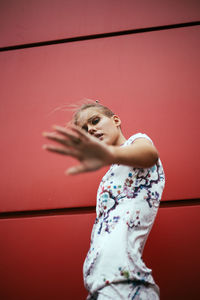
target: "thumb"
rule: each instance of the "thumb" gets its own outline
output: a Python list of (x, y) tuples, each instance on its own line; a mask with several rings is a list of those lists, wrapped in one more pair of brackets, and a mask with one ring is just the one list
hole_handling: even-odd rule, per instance
[(80, 164), (79, 165), (72, 167), (66, 170), (65, 173), (67, 175), (73, 175), (85, 172), (87, 171), (84, 165)]

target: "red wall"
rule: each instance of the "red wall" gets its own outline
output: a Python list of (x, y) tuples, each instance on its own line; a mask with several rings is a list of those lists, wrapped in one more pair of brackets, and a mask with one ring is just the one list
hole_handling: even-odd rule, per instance
[[(198, 175), (200, 171), (199, 154), (200, 150), (199, 133), (199, 118), (200, 100), (199, 75), (200, 26), (192, 26), (80, 41), (63, 43), (11, 50), (3, 47), (61, 39), (115, 31), (191, 22), (200, 20), (199, 1), (150, 1), (114, 1), (45, 1), (3, 1), (0, 5), (0, 28), (1, 42), (0, 66), (1, 98), (0, 123), (2, 131), (1, 142), (1, 168), (0, 237), (1, 241), (0, 256), (0, 296), (3, 300), (46, 299), (69, 299), (76, 300), (85, 299), (86, 293), (82, 281), (82, 264), (89, 246), (90, 232), (95, 215), (93, 209), (86, 209), (95, 205), (96, 190), (99, 182), (106, 169), (93, 173), (70, 177), (64, 176), (64, 171), (76, 161), (47, 153), (41, 149), (45, 139), (41, 136), (42, 131), (49, 130), (53, 124), (63, 124), (70, 120), (71, 112), (55, 109), (60, 106), (78, 101), (83, 98), (99, 99), (104, 104), (112, 108), (122, 118), (122, 127), (126, 137), (140, 131), (150, 135), (159, 151), (166, 172), (166, 186), (160, 211), (146, 246), (144, 255), (147, 266), (153, 267), (153, 274), (161, 289), (161, 299), (196, 299), (197, 289), (197, 271), (200, 266), (198, 261), (199, 245), (199, 223), (198, 218), (200, 189)], [(54, 209), (61, 209), (52, 215)]]

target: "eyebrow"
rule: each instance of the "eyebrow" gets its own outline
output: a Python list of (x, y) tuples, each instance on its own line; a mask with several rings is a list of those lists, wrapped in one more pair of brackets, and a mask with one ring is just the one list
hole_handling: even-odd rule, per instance
[[(91, 119), (95, 119), (93, 118), (98, 117), (98, 114), (96, 114), (94, 115), (87, 120), (87, 123), (91, 121), (93, 120)], [(86, 125), (86, 123), (81, 126), (83, 129)]]

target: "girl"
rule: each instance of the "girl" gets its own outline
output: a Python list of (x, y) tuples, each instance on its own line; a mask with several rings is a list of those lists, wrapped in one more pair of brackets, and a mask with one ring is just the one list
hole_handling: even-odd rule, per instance
[(102, 179), (97, 194), (96, 218), (92, 232), (90, 249), (85, 260), (83, 269), (85, 286), (89, 293), (87, 299), (96, 299), (100, 300), (113, 299), (120, 299), (155, 300), (159, 299), (159, 288), (155, 283), (151, 274), (151, 269), (147, 268), (142, 259), (143, 249), (157, 213), (165, 182), (164, 173), (158, 153), (150, 138), (146, 135), (141, 133), (134, 134), (127, 141), (122, 132), (120, 118), (108, 108), (96, 102), (82, 105), (75, 113), (73, 117), (73, 124), (65, 128), (58, 126), (54, 126), (55, 133), (44, 133), (45, 137), (58, 143), (59, 146), (43, 145), (46, 150), (65, 155), (69, 155), (75, 158), (81, 163), (67, 170), (67, 174), (76, 174), (96, 170), (104, 166), (111, 165), (109, 170)]

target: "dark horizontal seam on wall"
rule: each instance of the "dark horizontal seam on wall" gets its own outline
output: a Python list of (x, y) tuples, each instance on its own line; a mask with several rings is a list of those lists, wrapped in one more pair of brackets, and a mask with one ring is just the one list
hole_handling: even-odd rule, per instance
[[(67, 215), (78, 214), (82, 214), (95, 213), (95, 206), (90, 206), (86, 207), (78, 207), (66, 208), (48, 209), (42, 210), (44, 209), (38, 210), (34, 210), (7, 212), (0, 212), (0, 219), (4, 219), (23, 218), (27, 218), (38, 217)], [(178, 200), (162, 201), (160, 205), (160, 208), (173, 207), (194, 206), (200, 205), (200, 199), (185, 199), (183, 200)]]
[(54, 40), (39, 42), (29, 43), (25, 44), (8, 46), (4, 47), (0, 47), (1, 52), (5, 51), (9, 51), (22, 49), (38, 47), (66, 43), (96, 39), (112, 37), (125, 35), (141, 33), (157, 31), (173, 29), (200, 25), (200, 21), (192, 21), (194, 22), (181, 23), (166, 25), (157, 26), (145, 28), (132, 29), (105, 33), (96, 34), (81, 36), (67, 38)]

